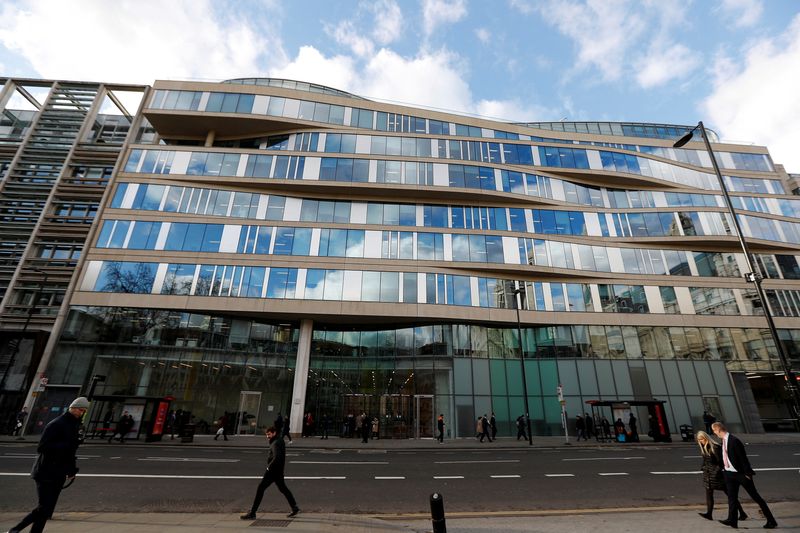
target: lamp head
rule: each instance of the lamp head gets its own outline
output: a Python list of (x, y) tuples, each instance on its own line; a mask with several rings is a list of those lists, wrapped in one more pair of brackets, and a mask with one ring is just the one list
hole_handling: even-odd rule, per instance
[(673, 148), (679, 148), (687, 144), (693, 137), (694, 132), (697, 128), (695, 127), (678, 140), (673, 144)]

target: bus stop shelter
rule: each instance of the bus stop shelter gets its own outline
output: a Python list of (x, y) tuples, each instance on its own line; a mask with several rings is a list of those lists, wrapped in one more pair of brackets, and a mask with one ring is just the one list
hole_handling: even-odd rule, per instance
[[(648, 426), (643, 426), (642, 421), (639, 421), (638, 427), (647, 427), (647, 435), (657, 442), (672, 442), (669, 426), (664, 407), (665, 401), (653, 399), (651, 400), (610, 400), (606, 401), (596, 400), (587, 400), (585, 403), (591, 407), (593, 421), (600, 421), (607, 411), (611, 413), (610, 422), (613, 428), (615, 418), (614, 414), (623, 411), (630, 411), (630, 407), (646, 407), (648, 412)], [(602, 437), (600, 431), (596, 431), (596, 436), (599, 441)], [(595, 428), (598, 428), (599, 424), (595, 424)]]

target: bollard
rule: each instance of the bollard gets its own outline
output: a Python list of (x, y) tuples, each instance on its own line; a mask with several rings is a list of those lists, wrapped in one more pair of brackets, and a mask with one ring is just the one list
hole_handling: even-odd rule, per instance
[(431, 517), (432, 521), (433, 533), (446, 533), (446, 526), (442, 494), (438, 493), (433, 493), (430, 497)]

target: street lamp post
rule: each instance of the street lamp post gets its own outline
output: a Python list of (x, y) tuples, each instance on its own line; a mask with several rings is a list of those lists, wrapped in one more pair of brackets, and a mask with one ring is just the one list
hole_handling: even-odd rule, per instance
[(520, 349), (521, 368), (522, 372), (521, 374), (523, 385), (524, 401), (528, 440), (530, 446), (532, 443), (532, 436), (528, 395), (526, 373), (524, 353), (524, 346), (521, 327), (520, 312), (522, 295), (525, 292), (523, 283), (519, 281), (519, 287), (514, 289), (513, 293), (515, 296), (515, 306), (518, 332)]
[(749, 271), (743, 275), (747, 282), (753, 283), (771, 335), (777, 350), (787, 384), (786, 387), (789, 394), (789, 405), (790, 413), (796, 423), (800, 417), (800, 391), (798, 391), (797, 381), (791, 367), (784, 347), (780, 339), (763, 289), (761, 284), (762, 278), (760, 274), (756, 269), (738, 219), (732, 204), (729, 194), (709, 140), (704, 124), (701, 120), (698, 125), (673, 144), (673, 148), (680, 148), (690, 141), (695, 131), (699, 129), (723, 195), (728, 212), (733, 222), (735, 233), (745, 257), (746, 264)]

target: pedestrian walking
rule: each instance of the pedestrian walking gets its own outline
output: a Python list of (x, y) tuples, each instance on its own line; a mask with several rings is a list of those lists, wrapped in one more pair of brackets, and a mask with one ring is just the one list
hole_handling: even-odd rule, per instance
[(273, 483), (286, 498), (292, 511), (286, 516), (291, 517), (296, 516), (300, 510), (293, 495), (285, 483), (284, 476), (286, 453), (284, 440), (279, 434), (280, 430), (272, 426), (267, 429), (265, 433), (269, 443), (269, 449), (266, 470), (258, 486), (253, 504), (250, 511), (240, 517), (243, 520), (255, 520), (257, 512), (263, 498), (265, 490)]
[(356, 430), (356, 418), (351, 412), (347, 417), (347, 438), (353, 438), (355, 434)]
[(630, 430), (631, 438), (631, 442), (639, 442), (639, 439), (637, 425), (637, 419), (631, 411), (629, 418), (629, 423), (628, 423)]
[(492, 439), (496, 439), (497, 429), (496, 417), (494, 412), (492, 412), (491, 417), (489, 423), (490, 423)]
[(711, 426), (715, 434), (722, 442), (723, 474), (725, 481), (728, 497), (728, 512), (727, 519), (719, 521), (723, 524), (737, 529), (738, 492), (740, 487), (744, 488), (754, 502), (758, 504), (767, 521), (763, 528), (772, 529), (777, 527), (777, 523), (767, 504), (757, 491), (753, 481), (754, 472), (749, 462), (743, 443), (739, 439), (728, 432), (724, 424), (715, 421)]
[[(713, 520), (714, 498), (714, 491), (717, 490), (723, 491), (727, 496), (727, 491), (723, 474), (723, 459), (720, 445), (704, 431), (697, 431), (696, 440), (700, 448), (702, 459), (703, 484), (704, 484), (707, 509), (705, 513), (697, 513), (707, 520)], [(747, 515), (742, 508), (740, 503), (737, 499), (738, 521), (746, 520)]]
[(79, 432), (81, 420), (89, 408), (89, 401), (84, 397), (78, 397), (70, 404), (69, 409), (46, 426), (37, 448), (38, 456), (31, 473), (36, 485), (38, 500), (37, 506), (8, 532), (20, 532), (33, 523), (31, 531), (37, 533), (43, 531), (47, 520), (51, 518), (65, 481), (74, 479), (79, 470), (76, 465), (76, 452), (80, 442)]
[(313, 436), (313, 422), (314, 424), (313, 418), (311, 412), (308, 412), (304, 418), (303, 424), (302, 437), (309, 437)]
[(626, 438), (626, 434), (625, 425), (621, 418), (618, 418), (614, 424), (615, 435), (617, 442), (625, 442)]
[(712, 433), (712, 429), (711, 427), (714, 422), (716, 422), (716, 418), (711, 414), (707, 411), (703, 411), (703, 421), (706, 429), (706, 433)]
[(604, 439), (610, 439), (611, 437), (610, 423), (607, 418), (608, 417), (603, 416), (601, 421), (601, 425), (604, 437)]
[(483, 442), (484, 437), (488, 438), (488, 442), (492, 442), (493, 440), (490, 433), (491, 429), (488, 418), (486, 414), (484, 414), (480, 421), (481, 434), (480, 438), (480, 442)]
[(371, 421), (371, 438), (375, 439), (375, 438), (379, 439), (379, 420), (377, 417), (373, 417)]
[[(281, 440), (288, 437), (289, 443), (292, 443), (292, 439), (290, 431), (290, 418), (288, 412), (287, 415), (284, 419), (283, 423), (282, 430)], [(277, 433), (281, 431), (280, 428), (276, 428)]]
[(577, 437), (576, 441), (580, 441), (582, 437), (585, 441), (589, 439), (586, 437), (586, 428), (584, 419), (581, 415), (577, 415), (576, 418), (575, 425)]
[(219, 427), (215, 435), (214, 440), (217, 440), (221, 435), (224, 439), (224, 441), (228, 441), (227, 433), (228, 419), (227, 412), (219, 418)]
[(120, 435), (119, 440), (120, 443), (124, 443), (124, 440), (127, 433), (130, 432), (134, 425), (134, 421), (132, 416), (127, 412), (129, 411), (124, 411), (121, 417), (117, 423), (114, 431), (108, 439), (108, 443), (111, 443), (116, 435)]
[(362, 443), (368, 443), (371, 427), (371, 421), (364, 411), (360, 418), (360, 432), (361, 430)]
[(518, 432), (517, 433), (517, 440), (520, 440), (520, 438), (527, 440), (526, 426), (527, 427), (525, 414), (519, 416), (516, 420), (516, 424)]
[(328, 431), (329, 419), (326, 413), (323, 413), (321, 419), (320, 418), (321, 431), (321, 435), (322, 433), (321, 439), (328, 439)]
[(284, 419), (281, 413), (279, 411), (276, 418), (273, 423), (273, 427), (275, 427), (278, 431), (281, 436), (283, 436), (284, 420)]
[(440, 414), (437, 419), (437, 429), (439, 433), (438, 438), (439, 443), (443, 443), (444, 435), (444, 430), (445, 426), (444, 415)]
[(593, 418), (592, 418), (587, 411), (584, 415), (586, 430), (586, 434), (587, 438), (591, 438), (595, 436), (595, 426)]
[(28, 412), (27, 407), (23, 406), (21, 410), (17, 413), (15, 418), (14, 427), (12, 433), (13, 436), (19, 436), (22, 429), (28, 416)]
[(483, 434), (483, 430), (482, 417), (478, 416), (476, 424), (476, 438), (480, 438)]

